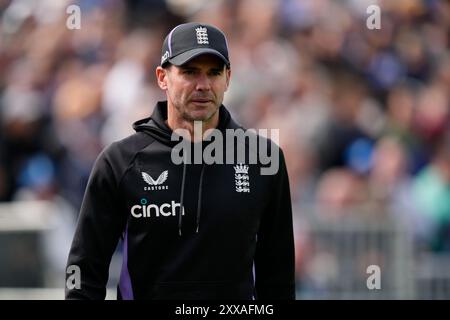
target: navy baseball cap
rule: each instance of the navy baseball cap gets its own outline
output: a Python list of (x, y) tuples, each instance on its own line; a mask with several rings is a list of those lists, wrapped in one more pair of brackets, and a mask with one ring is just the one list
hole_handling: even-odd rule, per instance
[(228, 47), (226, 38), (222, 31), (211, 25), (193, 22), (191, 23), (181, 24), (172, 29), (165, 39), (162, 47), (161, 66), (163, 67), (169, 63), (177, 66), (181, 66), (196, 57), (203, 54), (212, 54), (217, 56), (222, 59), (228, 68), (230, 67), (230, 63), (228, 53)]

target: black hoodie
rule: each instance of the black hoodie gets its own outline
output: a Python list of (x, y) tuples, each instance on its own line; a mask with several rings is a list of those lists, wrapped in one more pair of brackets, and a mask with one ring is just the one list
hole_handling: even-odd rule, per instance
[[(66, 290), (66, 299), (104, 299), (110, 261), (120, 236), (123, 240), (123, 263), (118, 290), (118, 299), (295, 299), (294, 275), (294, 248), (291, 204), (288, 178), (283, 153), (279, 150), (279, 171), (273, 175), (260, 175), (261, 163), (238, 166), (231, 164), (173, 164), (170, 151), (180, 142), (171, 140), (172, 131), (165, 123), (167, 116), (167, 102), (158, 102), (151, 117), (134, 123), (136, 133), (107, 147), (98, 157), (88, 183), (68, 260), (68, 267), (74, 265), (80, 267), (81, 287)], [(240, 129), (223, 105), (219, 110), (219, 130)], [(272, 141), (265, 140), (270, 147), (279, 148)], [(249, 146), (246, 141), (246, 152), (253, 152)]]

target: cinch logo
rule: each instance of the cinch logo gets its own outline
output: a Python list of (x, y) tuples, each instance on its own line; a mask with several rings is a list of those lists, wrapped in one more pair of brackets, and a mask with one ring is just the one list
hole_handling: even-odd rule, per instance
[[(159, 206), (155, 204), (148, 204), (147, 199), (143, 198), (140, 200), (141, 205), (134, 205), (131, 209), (131, 215), (136, 218), (146, 218), (163, 216), (165, 217), (174, 216), (181, 211), (175, 209), (180, 207), (180, 203), (176, 203), (173, 199), (170, 204), (168, 203), (164, 203)], [(186, 214), (183, 206), (182, 215)]]
[(168, 170), (165, 170), (165, 171), (161, 173), (159, 177), (155, 181), (150, 175), (145, 172), (142, 172), (142, 177), (145, 182), (151, 186), (149, 187), (144, 187), (145, 192), (146, 191), (159, 190), (167, 190), (169, 186), (160, 186), (167, 180), (168, 176)]

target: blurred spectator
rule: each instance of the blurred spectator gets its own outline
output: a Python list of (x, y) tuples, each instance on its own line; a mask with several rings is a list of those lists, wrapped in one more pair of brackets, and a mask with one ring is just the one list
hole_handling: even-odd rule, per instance
[(437, 145), (432, 157), (431, 162), (414, 178), (414, 198), (422, 215), (424, 220), (428, 221), (431, 226), (426, 238), (429, 248), (436, 251), (450, 250), (450, 140), (448, 136)]
[[(318, 212), (322, 217), (330, 219), (338, 219), (342, 216), (356, 213), (357, 211), (362, 209), (364, 205), (369, 201), (369, 190), (365, 179), (356, 175), (355, 173), (348, 169), (342, 168), (334, 168), (323, 173), (318, 184), (316, 198), (316, 203), (319, 210)], [(366, 212), (360, 212), (361, 215)]]
[(363, 173), (369, 169), (367, 165), (356, 167), (352, 167), (352, 147), (360, 148), (356, 144), (360, 144), (364, 150), (360, 149), (355, 151), (366, 153), (362, 155), (363, 160), (369, 158), (371, 138), (361, 127), (358, 122), (358, 116), (361, 111), (362, 103), (366, 96), (366, 89), (363, 83), (356, 77), (348, 74), (338, 74), (333, 83), (333, 87), (331, 95), (331, 100), (333, 104), (331, 107), (331, 114), (326, 124), (321, 129), (317, 147), (318, 151), (320, 167), (322, 171), (332, 168), (346, 165), (358, 172)]
[(407, 152), (409, 157), (410, 165), (408, 169), (411, 173), (417, 172), (424, 164), (427, 160), (427, 155), (420, 137), (414, 130), (414, 119), (417, 107), (416, 99), (418, 87), (411, 83), (405, 83), (392, 88), (388, 95), (386, 108), (387, 110), (387, 118), (383, 132), (383, 135), (392, 136), (399, 140), (406, 148), (405, 152)]

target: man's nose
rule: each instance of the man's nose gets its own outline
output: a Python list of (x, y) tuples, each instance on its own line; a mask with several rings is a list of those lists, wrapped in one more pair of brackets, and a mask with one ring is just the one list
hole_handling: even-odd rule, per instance
[(196, 90), (203, 91), (207, 91), (211, 89), (211, 85), (209, 77), (205, 74), (201, 74), (197, 77)]

